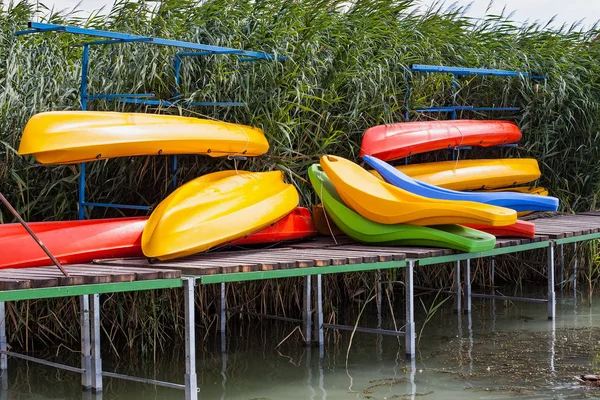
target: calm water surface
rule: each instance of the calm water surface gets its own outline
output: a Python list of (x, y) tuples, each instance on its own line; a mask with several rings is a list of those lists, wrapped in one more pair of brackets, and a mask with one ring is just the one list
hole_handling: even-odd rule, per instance
[[(596, 297), (592, 307), (581, 301), (576, 306), (571, 298), (559, 299), (556, 322), (546, 320), (546, 305), (531, 303), (505, 304), (500, 301), (473, 299), (472, 317), (454, 315), (450, 300), (426, 323), (419, 345), (419, 352), (414, 369), (405, 364), (403, 338), (356, 333), (347, 359), (350, 333), (327, 333), (327, 342), (322, 359), (318, 349), (306, 349), (299, 342), (297, 332), (276, 349), (277, 344), (295, 329), (295, 324), (280, 322), (256, 322), (250, 327), (232, 327), (227, 338), (227, 354), (222, 354), (220, 337), (213, 335), (209, 336), (198, 351), (198, 379), (201, 390), (200, 399), (319, 399), (508, 399), (512, 398), (559, 399), (600, 398), (600, 390), (579, 386), (572, 377), (576, 375), (600, 372), (600, 297)], [(0, 392), (0, 399), (183, 399), (182, 391), (108, 378), (104, 378), (105, 392), (100, 396), (80, 392), (79, 375), (14, 359), (9, 360), (8, 389)], [(184, 362), (182, 348), (174, 347), (157, 352), (156, 361), (123, 356), (118, 360), (107, 351), (103, 360), (104, 370), (182, 383)], [(78, 354), (63, 348), (52, 360), (78, 365)], [(417, 312), (417, 333), (427, 316), (419, 302)], [(369, 312), (369, 318), (363, 316), (360, 324), (372, 326), (376, 323)], [(383, 317), (390, 323), (392, 319), (388, 311)]]

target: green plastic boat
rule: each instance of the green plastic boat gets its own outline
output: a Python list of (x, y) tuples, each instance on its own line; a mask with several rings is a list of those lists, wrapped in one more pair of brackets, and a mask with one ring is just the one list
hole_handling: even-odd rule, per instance
[(438, 225), (434, 227), (427, 227), (404, 224), (386, 225), (370, 221), (347, 207), (337, 192), (334, 186), (325, 173), (318, 164), (313, 164), (309, 169), (308, 173), (312, 186), (321, 200), (328, 215), (338, 227), (342, 231), (348, 236), (356, 241), (368, 244), (397, 245), (411, 245), (449, 248), (466, 252), (477, 252), (486, 251), (494, 248), (496, 240), (495, 236), (473, 229), (457, 225)]

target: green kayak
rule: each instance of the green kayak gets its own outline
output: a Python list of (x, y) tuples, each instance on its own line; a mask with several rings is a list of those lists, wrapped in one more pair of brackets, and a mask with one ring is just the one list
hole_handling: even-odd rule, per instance
[(351, 238), (359, 242), (370, 244), (397, 245), (411, 245), (449, 248), (467, 252), (477, 252), (489, 250), (494, 248), (496, 240), (495, 236), (473, 229), (457, 225), (438, 225), (434, 227), (427, 227), (404, 224), (386, 225), (370, 221), (347, 207), (326, 174), (318, 164), (313, 164), (308, 171), (310, 181), (314, 189), (321, 200), (328, 215), (341, 231)]

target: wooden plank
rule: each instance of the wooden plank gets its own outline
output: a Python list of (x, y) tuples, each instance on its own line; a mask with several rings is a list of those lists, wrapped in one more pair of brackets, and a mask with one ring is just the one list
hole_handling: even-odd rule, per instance
[(12, 290), (27, 289), (31, 288), (31, 281), (27, 279), (21, 279), (17, 278), (13, 279), (4, 278), (0, 278), (0, 290), (4, 291), (5, 290)]
[(19, 278), (24, 277), (24, 279), (31, 276), (40, 277), (57, 278), (57, 286), (68, 286), (86, 284), (84, 277), (79, 276), (75, 276), (65, 277), (60, 271), (52, 272), (48, 272), (38, 271), (37, 268), (13, 268), (9, 269), (0, 270), (0, 277), (7, 278)]

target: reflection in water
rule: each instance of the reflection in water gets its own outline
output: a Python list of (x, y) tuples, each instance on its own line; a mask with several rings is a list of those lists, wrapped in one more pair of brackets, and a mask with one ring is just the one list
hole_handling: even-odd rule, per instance
[[(245, 322), (229, 326), (229, 336), (201, 334), (197, 338), (207, 338), (198, 345), (198, 381), (201, 388), (199, 399), (299, 399), (333, 400), (342, 399), (389, 399), (393, 398), (422, 399), (537, 398), (581, 398), (586, 392), (570, 379), (574, 375), (596, 372), (594, 360), (600, 341), (600, 307), (592, 308), (580, 304), (574, 314), (571, 295), (558, 309), (558, 320), (547, 321), (545, 305), (531, 303), (509, 303), (475, 299), (471, 314), (455, 315), (450, 302), (446, 303), (427, 324), (419, 344), (417, 359), (405, 364), (403, 341), (395, 337), (357, 333), (354, 338), (346, 369), (346, 353), (351, 334), (327, 331), (324, 348), (305, 348), (296, 333), (275, 350), (276, 345), (296, 327), (293, 323), (251, 320), (249, 325)], [(108, 378), (104, 379), (105, 392), (101, 395), (81, 391), (79, 375), (10, 358), (8, 374), (2, 376), (0, 399), (64, 399), (109, 400), (126, 398), (130, 400), (153, 399), (159, 400), (183, 398), (183, 391)], [(116, 359), (109, 353), (103, 354), (105, 370), (172, 382), (183, 383), (184, 353), (182, 347), (160, 351), (156, 365), (148, 358), (133, 355)], [(384, 307), (381, 318), (375, 304), (373, 310), (361, 319), (361, 325), (376, 326), (380, 318), (384, 329), (391, 323)], [(71, 365), (77, 365), (79, 357), (75, 352), (64, 357), (51, 353), (37, 356)], [(425, 315), (417, 314), (417, 325), (422, 326)], [(340, 322), (352, 323), (352, 315)]]

